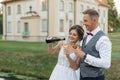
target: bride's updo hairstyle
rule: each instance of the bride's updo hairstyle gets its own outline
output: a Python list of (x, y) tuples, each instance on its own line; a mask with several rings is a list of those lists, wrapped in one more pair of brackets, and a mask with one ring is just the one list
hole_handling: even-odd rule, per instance
[(72, 25), (74, 26), (70, 27), (69, 32), (69, 34), (71, 30), (76, 30), (77, 33), (81, 41), (83, 39), (84, 33), (84, 28), (83, 30), (82, 26), (78, 25)]

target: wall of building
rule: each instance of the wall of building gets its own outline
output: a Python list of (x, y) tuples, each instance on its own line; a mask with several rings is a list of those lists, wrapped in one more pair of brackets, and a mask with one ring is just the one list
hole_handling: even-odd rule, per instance
[[(46, 10), (48, 11), (43, 11), (42, 8), (43, 1), (42, 3), (41, 0), (23, 0), (21, 1), (15, 1), (8, 3), (4, 4), (3, 7), (3, 26), (4, 24), (3, 31), (3, 40), (9, 40), (26, 41), (44, 41), (44, 40), (48, 35), (55, 36), (67, 36), (71, 24), (72, 25), (77, 24), (83, 26), (84, 30), (85, 28), (86, 27), (82, 24), (83, 22), (83, 16), (82, 12), (87, 9), (90, 8), (97, 10), (100, 14), (99, 23), (100, 28), (106, 33), (107, 33), (108, 13), (108, 9), (107, 7), (99, 6), (98, 5), (96, 2), (87, 0), (63, 0), (64, 4), (64, 9), (62, 12), (60, 9), (60, 1), (62, 0), (49, 0), (49, 9)], [(22, 36), (23, 30), (23, 26), (24, 28), (23, 22), (26, 22), (23, 20), (21, 20), (21, 17), (25, 17), (25, 13), (29, 11), (30, 11), (30, 6), (32, 6), (32, 10), (37, 12), (40, 17), (37, 20), (37, 17), (34, 21), (34, 18), (26, 21), (30, 23), (31, 26), (36, 26), (34, 27), (30, 27), (31, 32), (29, 38), (23, 38)], [(42, 28), (45, 26), (42, 26), (42, 21), (43, 19), (47, 20), (49, 24), (46, 26), (48, 26), (47, 29), (49, 29), (45, 32), (42, 31)], [(21, 5), (22, 9), (21, 14), (17, 14), (17, 5)], [(60, 32), (60, 20), (63, 20), (63, 25), (64, 27), (63, 32)], [(21, 29), (20, 27), (21, 32), (19, 34), (17, 31), (18, 22), (19, 20), (21, 24)], [(11, 32), (7, 32), (7, 27), (9, 22), (11, 22)], [(7, 9), (10, 5), (11, 7), (11, 15), (7, 15)], [(70, 8), (70, 4), (72, 4), (72, 9), (71, 13), (69, 10)], [(35, 29), (36, 28), (38, 29)]]

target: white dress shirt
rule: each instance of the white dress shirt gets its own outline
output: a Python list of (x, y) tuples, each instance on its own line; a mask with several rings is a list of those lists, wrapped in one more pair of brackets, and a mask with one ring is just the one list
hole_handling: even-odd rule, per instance
[[(97, 41), (96, 46), (95, 46), (97, 51), (99, 52), (100, 58), (97, 58), (89, 54), (88, 53), (85, 59), (85, 62), (89, 64), (90, 65), (97, 67), (108, 68), (111, 66), (111, 56), (112, 46), (111, 48), (112, 44), (108, 37), (106, 36), (101, 36), (103, 37), (99, 37), (101, 38)], [(96, 35), (97, 32), (100, 31), (99, 25), (96, 29), (91, 32), (93, 35), (93, 36), (89, 35), (87, 37), (86, 44), (90, 41), (94, 35)]]

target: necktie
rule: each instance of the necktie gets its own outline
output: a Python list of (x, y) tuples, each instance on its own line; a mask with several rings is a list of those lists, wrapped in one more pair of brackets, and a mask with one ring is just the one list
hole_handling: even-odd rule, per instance
[(93, 34), (91, 33), (87, 33), (87, 35), (93, 36)]

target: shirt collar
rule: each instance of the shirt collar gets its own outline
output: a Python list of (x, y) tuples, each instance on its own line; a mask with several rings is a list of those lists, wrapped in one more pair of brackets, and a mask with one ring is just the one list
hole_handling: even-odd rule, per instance
[[(93, 36), (97, 34), (97, 32), (101, 31), (100, 30), (99, 25), (97, 28), (90, 32), (91, 34), (92, 32)], [(88, 30), (88, 32), (89, 32), (89, 31)]]

